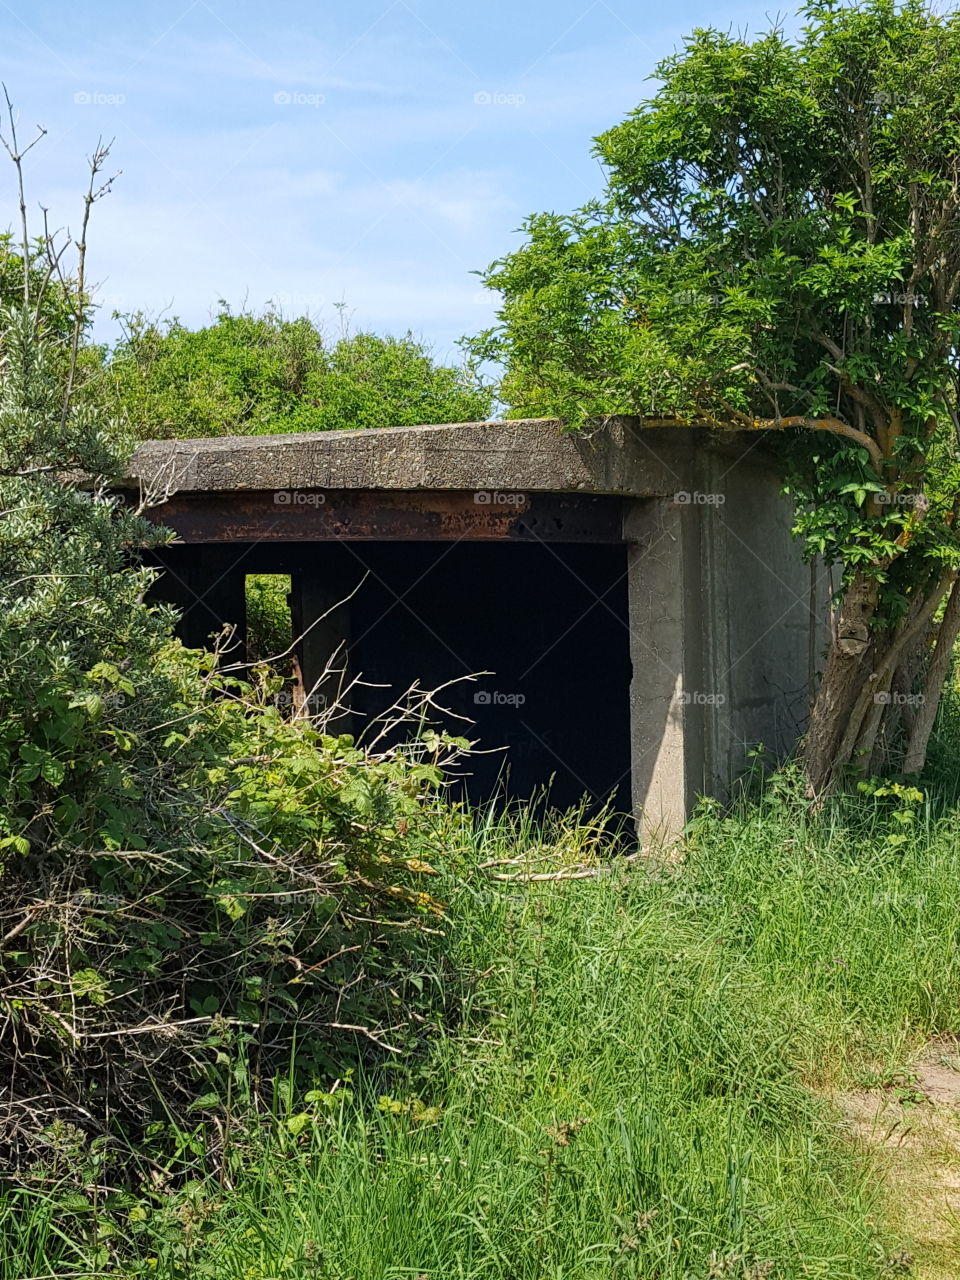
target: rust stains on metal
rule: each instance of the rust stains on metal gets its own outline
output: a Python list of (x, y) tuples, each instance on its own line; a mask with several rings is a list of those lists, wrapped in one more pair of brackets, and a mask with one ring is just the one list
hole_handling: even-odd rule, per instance
[(603, 495), (559, 493), (503, 493), (495, 491), (272, 490), (259, 492), (227, 491), (176, 495), (146, 513), (152, 521), (172, 529), (184, 543), (370, 541), (524, 541), (618, 543), (622, 541), (622, 499)]

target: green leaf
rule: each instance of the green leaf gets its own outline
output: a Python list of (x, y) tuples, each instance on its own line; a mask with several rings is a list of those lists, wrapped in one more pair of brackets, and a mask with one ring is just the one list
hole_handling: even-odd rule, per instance
[(288, 1131), (291, 1135), (296, 1136), (303, 1132), (312, 1121), (313, 1117), (310, 1113), (304, 1112), (287, 1118), (285, 1124)]
[(246, 913), (247, 908), (243, 900), (233, 895), (224, 895), (216, 898), (216, 904), (232, 921), (236, 921), (242, 918)]
[(65, 774), (65, 768), (62, 762), (53, 758), (44, 761), (41, 767), (41, 775), (48, 783), (54, 786), (60, 786), (64, 780)]
[(218, 1094), (212, 1092), (204, 1095), (196, 1099), (189, 1104), (188, 1110), (192, 1111), (204, 1109), (211, 1109), (221, 1105), (221, 1100)]

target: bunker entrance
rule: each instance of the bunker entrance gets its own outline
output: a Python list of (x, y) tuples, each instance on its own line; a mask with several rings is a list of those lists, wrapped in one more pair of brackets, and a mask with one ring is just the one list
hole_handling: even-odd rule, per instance
[(549, 803), (563, 807), (577, 802), (585, 792), (597, 803), (612, 795), (619, 809), (629, 810), (629, 679), (625, 548), (621, 546), (437, 544), (382, 544), (361, 548), (368, 572), (355, 562), (350, 573), (359, 583), (351, 607), (350, 665), (367, 684), (350, 699), (365, 720), (377, 716), (415, 680), (428, 689), (448, 684), (437, 700), (454, 714), (446, 719), (448, 729), (476, 741), (479, 751), (468, 763), (467, 793), (475, 802), (489, 798), (499, 787), (511, 796), (528, 799), (550, 783)]
[(194, 603), (185, 616), (184, 639), (202, 644), (197, 628), (211, 629), (211, 615), (243, 625), (244, 575), (290, 573), (293, 633), (306, 633), (298, 654), (303, 691), (312, 697), (307, 709), (318, 710), (335, 699), (338, 687), (350, 687), (343, 700), (350, 710), (333, 723), (336, 729), (366, 737), (413, 684), (428, 691), (444, 686), (436, 701), (447, 713), (431, 713), (436, 725), (476, 742), (476, 752), (464, 765), (460, 787), (470, 800), (544, 798), (553, 807), (568, 807), (586, 796), (594, 808), (611, 799), (618, 812), (630, 811), (630, 677), (626, 547), (620, 544), (365, 541), (169, 549), (162, 554), (172, 585), (183, 584), (187, 559), (199, 552), (209, 560), (203, 575), (213, 581), (221, 556), (241, 564), (239, 582), (229, 572), (219, 577), (219, 602)]

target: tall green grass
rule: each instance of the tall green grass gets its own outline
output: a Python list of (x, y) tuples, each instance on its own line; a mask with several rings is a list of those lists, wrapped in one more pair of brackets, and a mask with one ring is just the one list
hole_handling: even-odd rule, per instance
[(677, 890), (699, 904), (704, 916), (771, 992), (778, 992), (804, 1009), (815, 1036), (809, 1057), (812, 1071), (830, 1074), (866, 1055), (895, 1061), (931, 1034), (960, 1032), (960, 831), (956, 809), (944, 811), (930, 801), (917, 804), (894, 797), (845, 798), (820, 817), (811, 817), (802, 805), (773, 796), (732, 818), (716, 820), (710, 814), (697, 823)]
[(866, 1279), (895, 1273), (875, 1176), (830, 1109), (828, 1086), (855, 1081), (861, 1072), (896, 1071), (926, 1036), (960, 1031), (960, 831), (950, 808), (898, 794), (854, 796), (811, 816), (788, 774), (732, 815), (707, 805), (692, 825), (682, 860), (621, 859), (590, 880), (508, 883), (489, 876), (522, 872), (516, 858), (555, 855), (555, 866), (595, 854), (595, 836), (573, 826), (543, 833), (524, 819), (463, 817), (461, 829), (448, 831), (440, 894), (449, 902), (449, 952), (445, 972), (421, 978), (445, 984), (458, 1016), (420, 1061), (391, 1066), (310, 1100), (287, 1099), (267, 1140), (239, 1144), (226, 1184), (198, 1181), (167, 1209), (154, 1197), (138, 1224), (113, 1215), (131, 1244), (124, 1269), (109, 1269), (119, 1249), (91, 1253), (88, 1216), (74, 1219), (74, 1272), (50, 1225), (71, 1235), (63, 1214), (36, 1198), (0, 1279), (80, 1273), (229, 1280), (390, 1280), (453, 1277), (463, 1280), (657, 1280)]
[[(840, 1277), (869, 1275), (877, 1256), (864, 1221), (871, 1200), (863, 1170), (848, 1161), (825, 1116), (790, 1072), (785, 1048), (794, 1032), (786, 1012), (744, 965), (735, 963), (691, 921), (671, 919), (638, 878), (536, 888), (506, 909), (489, 908), (481, 926), (495, 971), (486, 993), (493, 1010), (465, 1043), (445, 1042), (421, 1079), (398, 1077), (378, 1111), (361, 1092), (318, 1126), (310, 1139), (232, 1196), (212, 1250), (221, 1277), (309, 1275), (306, 1259), (323, 1257), (317, 1274), (382, 1280), (421, 1275), (519, 1280), (536, 1277), (770, 1275)], [(417, 1122), (413, 1096), (437, 1118)]]

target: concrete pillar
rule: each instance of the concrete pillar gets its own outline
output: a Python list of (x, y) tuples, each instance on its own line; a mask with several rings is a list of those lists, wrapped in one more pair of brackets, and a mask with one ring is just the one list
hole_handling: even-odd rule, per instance
[(690, 813), (703, 772), (703, 705), (684, 697), (697, 688), (702, 667), (702, 630), (698, 594), (690, 588), (696, 578), (697, 530), (688, 513), (668, 499), (647, 499), (634, 502), (625, 519), (628, 560), (629, 629), (632, 670), (630, 698), (633, 803), (642, 835), (653, 840), (677, 835)]

